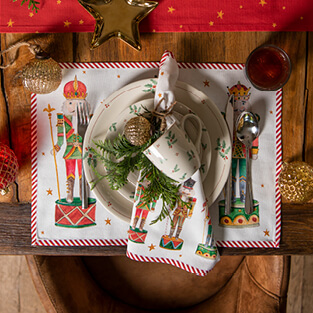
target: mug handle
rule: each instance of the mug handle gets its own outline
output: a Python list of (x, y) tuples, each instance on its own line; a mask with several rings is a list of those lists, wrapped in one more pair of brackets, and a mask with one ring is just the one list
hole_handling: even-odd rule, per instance
[(198, 132), (196, 141), (194, 143), (201, 160), (202, 149), (201, 148), (202, 129), (202, 121), (197, 115), (190, 113), (185, 115), (184, 115), (182, 119), (180, 121), (181, 127), (186, 131), (185, 127), (185, 123), (187, 119), (192, 118), (196, 120), (198, 124)]

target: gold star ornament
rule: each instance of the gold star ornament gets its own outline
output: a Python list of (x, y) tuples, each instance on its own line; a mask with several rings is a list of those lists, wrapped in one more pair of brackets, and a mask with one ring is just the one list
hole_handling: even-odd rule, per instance
[(149, 14), (159, 3), (155, 1), (137, 0), (78, 0), (81, 5), (95, 18), (96, 23), (91, 45), (91, 49), (97, 48), (99, 46), (107, 40), (113, 37), (117, 37), (124, 41), (137, 50), (141, 50), (139, 31), (139, 22)]

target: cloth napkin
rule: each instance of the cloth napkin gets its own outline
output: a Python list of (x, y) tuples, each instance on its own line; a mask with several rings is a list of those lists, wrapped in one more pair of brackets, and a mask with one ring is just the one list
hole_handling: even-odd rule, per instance
[[(150, 223), (160, 214), (162, 207), (162, 200), (158, 200), (148, 204), (144, 200), (145, 190), (149, 184), (149, 180), (140, 176), (137, 183), (130, 227), (128, 233), (127, 256), (134, 260), (148, 262), (158, 262), (167, 263), (172, 265), (197, 274), (202, 275), (211, 270), (220, 258), (213, 235), (211, 220), (203, 189), (201, 175), (198, 169), (196, 173), (181, 184), (179, 190), (179, 199), (168, 217), (164, 220), (154, 223)], [(178, 66), (173, 54), (169, 51), (165, 51), (160, 62), (159, 79), (155, 94), (155, 108), (159, 107), (160, 99), (164, 99), (161, 109), (168, 109), (175, 101), (174, 87), (178, 77)], [(168, 115), (167, 127), (173, 122), (172, 118)]]

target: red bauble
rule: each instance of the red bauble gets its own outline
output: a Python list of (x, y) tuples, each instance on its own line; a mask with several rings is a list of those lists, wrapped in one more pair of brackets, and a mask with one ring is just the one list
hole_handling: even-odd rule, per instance
[(4, 195), (8, 192), (8, 188), (15, 180), (17, 175), (18, 169), (18, 165), (17, 158), (13, 151), (7, 146), (3, 144), (0, 143), (0, 192), (3, 196)]

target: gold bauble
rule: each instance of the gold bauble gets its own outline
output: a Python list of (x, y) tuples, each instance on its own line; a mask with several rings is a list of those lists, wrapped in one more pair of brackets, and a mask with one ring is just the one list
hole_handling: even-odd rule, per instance
[(28, 90), (33, 93), (40, 94), (45, 94), (50, 93), (58, 88), (61, 82), (62, 78), (62, 71), (59, 65), (56, 61), (49, 57), (45, 58), (39, 58), (37, 57), (32, 60), (23, 68), (21, 77), (24, 87)]
[(149, 121), (145, 118), (141, 116), (137, 116), (135, 117), (130, 119), (126, 124), (124, 130), (124, 134), (127, 140), (132, 144), (136, 146), (140, 146), (147, 142), (151, 136), (151, 125)]
[(281, 172), (278, 181), (279, 188), (282, 196), (291, 202), (298, 203), (303, 203), (308, 201), (313, 198), (313, 167), (308, 164), (304, 162), (299, 161), (289, 162), (291, 163), (285, 162), (283, 163)]

